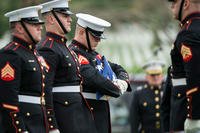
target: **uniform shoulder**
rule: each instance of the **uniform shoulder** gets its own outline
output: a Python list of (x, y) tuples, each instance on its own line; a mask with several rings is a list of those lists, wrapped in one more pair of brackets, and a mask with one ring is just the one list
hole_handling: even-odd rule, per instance
[(73, 42), (69, 45), (69, 49), (73, 51), (77, 54), (78, 57), (82, 58), (83, 57), (88, 59), (90, 54), (89, 55), (87, 49), (82, 48), (82, 46), (80, 45), (74, 44)]
[(199, 26), (200, 22), (200, 18), (199, 17), (195, 17), (191, 19), (186, 22), (182, 27), (182, 29), (179, 33), (180, 37), (182, 35), (187, 35), (188, 36), (192, 33), (199, 34), (200, 28)]
[(54, 39), (48, 38), (47, 37), (43, 39), (38, 43), (36, 48), (39, 52), (39, 53), (43, 52), (47, 52), (48, 50), (48, 52), (54, 54), (52, 53), (57, 53), (55, 52), (56, 50), (56, 45), (53, 45), (57, 42), (53, 40)]
[(87, 53), (88, 51), (88, 49), (82, 44), (75, 40), (72, 40), (71, 44), (69, 46), (70, 49), (78, 53)]
[(56, 45), (54, 44), (58, 43), (52, 38), (46, 37), (42, 39), (37, 45), (37, 49), (42, 49), (44, 48), (49, 49), (53, 49)]
[(15, 50), (11, 49), (1, 49), (0, 51), (0, 55), (1, 61), (0, 59), (0, 64), (4, 62), (11, 61), (11, 62), (15, 61), (16, 63), (16, 60), (20, 60), (21, 57), (19, 53), (20, 53), (20, 51), (16, 52)]
[(77, 45), (73, 43), (72, 43), (68, 46), (69, 48), (70, 49), (74, 51), (80, 51), (80, 47)]
[(16, 45), (18, 44), (14, 42), (11, 42), (9, 43), (2, 48), (1, 51), (14, 51), (18, 49), (20, 45)]
[(17, 54), (16, 50), (12, 47), (7, 48), (5, 47), (1, 49), (0, 52), (1, 55), (12, 54), (14, 55)]
[(199, 33), (200, 29), (199, 25), (200, 23), (200, 18), (193, 18), (195, 19), (191, 19), (188, 24), (187, 26), (187, 30)]

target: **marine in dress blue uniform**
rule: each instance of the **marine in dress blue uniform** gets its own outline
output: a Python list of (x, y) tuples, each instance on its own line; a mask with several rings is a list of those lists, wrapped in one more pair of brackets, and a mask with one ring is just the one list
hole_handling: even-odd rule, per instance
[(69, 47), (77, 54), (80, 64), (81, 64), (80, 69), (81, 74), (83, 77), (83, 95), (87, 100), (89, 104), (94, 115), (95, 123), (98, 133), (111, 133), (110, 117), (110, 113), (108, 101), (110, 97), (118, 97), (127, 90), (131, 92), (131, 87), (130, 87), (128, 74), (123, 67), (117, 64), (107, 61), (106, 57), (99, 54), (96, 50), (97, 45), (99, 44), (100, 40), (105, 38), (103, 33), (105, 28), (111, 26), (111, 24), (104, 20), (88, 14), (78, 13), (80, 14), (75, 14), (78, 18), (75, 37)]
[(46, 121), (45, 104), (44, 95), (45, 97), (44, 85), (45, 87), (44, 79), (43, 77), (45, 73), (41, 60), (42, 58), (35, 49), (36, 42), (38, 42), (41, 38), (41, 31), (43, 22), (38, 18), (38, 10), (41, 9), (41, 6), (34, 6), (20, 9), (10, 12), (6, 13), (5, 16), (9, 18), (9, 20), (11, 27), (12, 37), (12, 41), (7, 45), (1, 49), (0, 54), (0, 90), (0, 98), (2, 122), (3, 127), (0, 128), (1, 133), (39, 133), (44, 133), (48, 132), (48, 129)]
[(162, 80), (163, 82), (162, 69), (163, 63), (157, 61), (153, 61), (148, 63), (143, 67), (145, 69), (146, 73), (146, 77), (147, 83), (144, 85), (139, 87), (134, 91), (133, 96), (132, 102), (130, 110), (130, 117), (131, 133), (163, 133), (163, 129), (161, 120), (160, 111), (161, 100), (162, 96), (163, 88)]
[[(40, 54), (44, 57), (49, 67), (47, 78), (47, 83), (46, 87), (49, 91), (49, 93), (53, 93), (52, 101), (53, 101), (54, 108), (56, 119), (60, 133), (96, 133), (96, 129), (95, 127), (92, 113), (86, 101), (83, 97), (81, 93), (82, 89), (82, 78), (80, 74), (79, 68), (79, 64), (78, 59), (75, 53), (68, 48), (67, 44), (67, 39), (65, 36), (71, 29), (71, 16), (72, 12), (69, 9), (68, 5), (68, 1), (64, 0), (55, 0), (42, 4), (43, 8), (42, 8), (41, 12), (45, 20), (46, 35), (38, 45), (38, 49)], [(50, 128), (54, 128), (53, 124)]]
[[(199, 97), (200, 99), (200, 93), (199, 88), (200, 80), (199, 82), (200, 73), (199, 69), (200, 65), (199, 58), (200, 60), (200, 51), (199, 53), (200, 45), (199, 46), (200, 37), (199, 39), (200, 34), (200, 30), (199, 26), (200, 22), (200, 0), (194, 1), (182, 0), (178, 1), (170, 0), (172, 2), (172, 6), (171, 7), (174, 17), (181, 22), (181, 28), (177, 36), (172, 48), (171, 52), (172, 68), (173, 66), (172, 77), (172, 81), (173, 89), (177, 91), (179, 90), (181, 94), (182, 94), (186, 95), (187, 101), (187, 116), (184, 127), (186, 133), (195, 133), (200, 132), (200, 105), (199, 107), (200, 102)], [(185, 86), (183, 87), (177, 88), (177, 85), (181, 86), (179, 85)]]

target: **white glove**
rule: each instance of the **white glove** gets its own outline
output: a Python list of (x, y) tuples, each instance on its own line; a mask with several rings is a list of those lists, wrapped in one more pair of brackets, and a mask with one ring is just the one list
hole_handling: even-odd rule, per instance
[(23, 131), (25, 132), (21, 132), (24, 133), (30, 133), (27, 131)]
[(122, 95), (125, 91), (126, 93), (126, 91), (128, 87), (128, 85), (126, 81), (118, 79), (114, 79), (116, 80), (113, 80), (113, 82), (117, 87), (118, 85), (119, 90), (120, 89)]
[(53, 130), (52, 130), (48, 133), (59, 133), (61, 132), (57, 129)]

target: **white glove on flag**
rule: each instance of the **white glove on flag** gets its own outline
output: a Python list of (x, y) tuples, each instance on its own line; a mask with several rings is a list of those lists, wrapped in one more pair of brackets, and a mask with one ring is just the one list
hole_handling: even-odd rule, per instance
[(118, 87), (123, 95), (124, 91), (125, 93), (128, 87), (128, 85), (126, 81), (118, 79), (114, 79), (113, 82), (117, 87), (118, 85)]

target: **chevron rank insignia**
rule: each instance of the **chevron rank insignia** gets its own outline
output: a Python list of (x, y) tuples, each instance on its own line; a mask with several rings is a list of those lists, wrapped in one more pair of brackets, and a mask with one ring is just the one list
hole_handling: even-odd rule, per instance
[(181, 52), (184, 62), (187, 62), (191, 60), (192, 56), (192, 52), (190, 47), (183, 44), (181, 47)]
[(1, 69), (1, 79), (5, 81), (11, 81), (15, 79), (15, 69), (13, 68), (12, 67), (8, 61), (5, 66)]
[(79, 54), (78, 56), (79, 62), (82, 66), (83, 65), (89, 64), (89, 61), (83, 56)]

